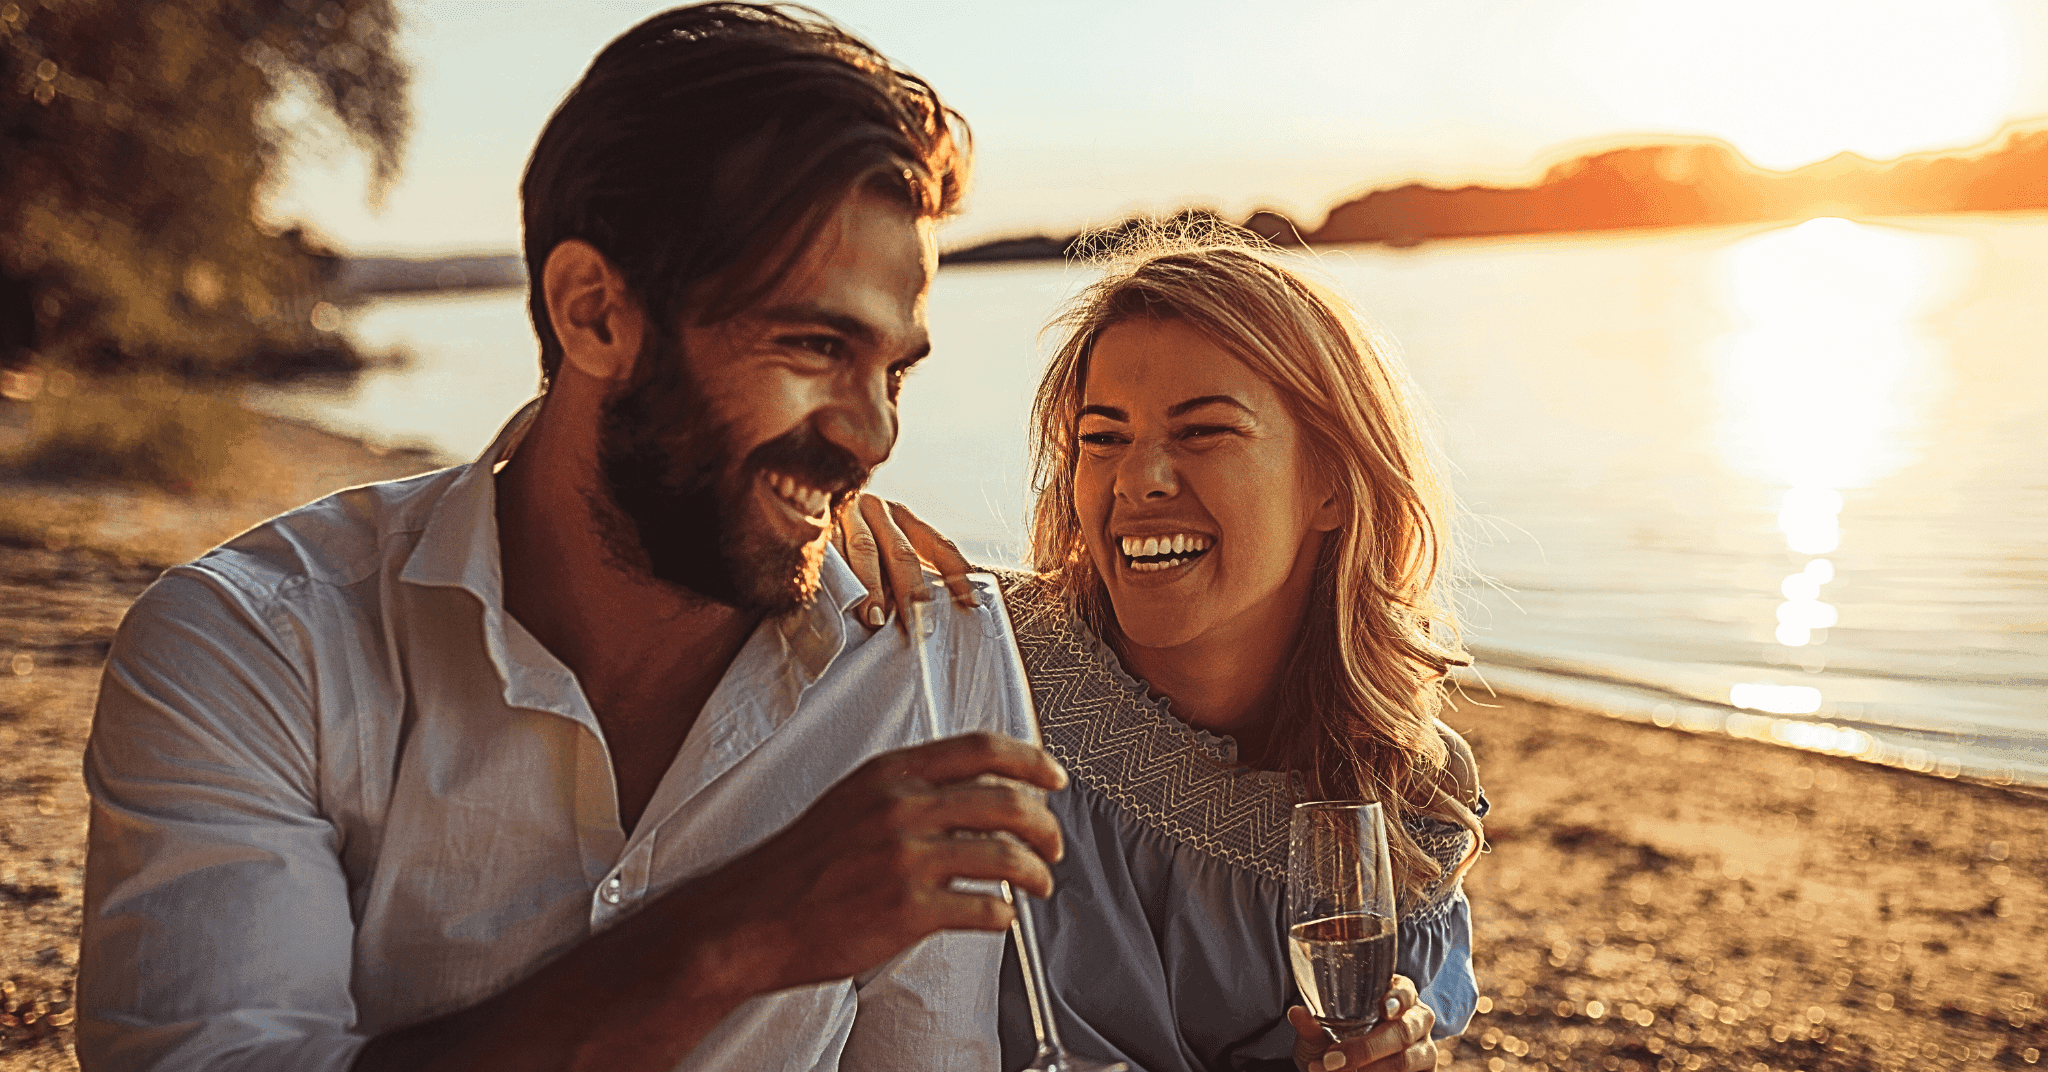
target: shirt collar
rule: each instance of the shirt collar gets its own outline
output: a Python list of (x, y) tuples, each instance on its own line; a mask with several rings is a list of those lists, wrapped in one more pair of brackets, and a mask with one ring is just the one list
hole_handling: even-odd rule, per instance
[(820, 588), (817, 598), (807, 607), (779, 620), (776, 624), (804, 685), (816, 681), (845, 646), (852, 608), (869, 594), (834, 546), (828, 545), (820, 571)]
[(432, 509), (426, 525), (401, 574), (401, 580), (412, 584), (465, 588), (479, 597), (488, 608), (502, 606), (502, 577), (495, 507), (495, 471), (515, 452), (544, 400), (544, 396), (531, 399), (508, 421), (478, 459), (466, 467)]

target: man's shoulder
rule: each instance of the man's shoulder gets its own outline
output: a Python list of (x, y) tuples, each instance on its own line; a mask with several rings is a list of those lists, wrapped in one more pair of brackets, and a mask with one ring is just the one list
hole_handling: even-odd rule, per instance
[(252, 596), (282, 597), (307, 584), (341, 587), (355, 584), (384, 569), (403, 565), (402, 558), (431, 515), (432, 509), (463, 469), (456, 466), (403, 479), (348, 488), (272, 518), (222, 544), (179, 570), (205, 575)]
[(403, 568), (405, 554), (458, 468), (346, 489), (267, 520), (188, 563), (168, 569), (131, 607), (123, 622), (123, 640), (130, 646), (143, 635), (160, 635), (167, 627), (176, 632), (225, 630), (236, 624), (264, 629), (311, 607), (322, 593), (347, 588), (387, 570)]

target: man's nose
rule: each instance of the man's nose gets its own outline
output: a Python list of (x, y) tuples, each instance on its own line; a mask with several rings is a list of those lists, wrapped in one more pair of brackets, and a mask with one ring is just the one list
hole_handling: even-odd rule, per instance
[(847, 451), (864, 467), (871, 469), (885, 461), (891, 453), (898, 431), (896, 407), (888, 397), (886, 381), (847, 391), (822, 413), (817, 425), (820, 433), (826, 440)]
[(1117, 473), (1116, 495), (1133, 503), (1169, 498), (1177, 493), (1177, 477), (1172, 458), (1163, 444), (1140, 440), (1125, 451)]

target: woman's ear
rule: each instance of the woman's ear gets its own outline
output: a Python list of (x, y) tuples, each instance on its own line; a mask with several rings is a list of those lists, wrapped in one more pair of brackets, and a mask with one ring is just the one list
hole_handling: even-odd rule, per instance
[(1311, 531), (1327, 532), (1343, 528), (1349, 519), (1347, 510), (1344, 506), (1340, 493), (1330, 490), (1312, 512), (1310, 523)]
[(554, 246), (543, 265), (543, 292), (550, 323), (563, 350), (564, 364), (585, 376), (606, 382), (623, 381), (633, 375), (647, 329), (645, 312), (627, 289), (622, 274), (600, 251), (581, 239), (567, 239)]

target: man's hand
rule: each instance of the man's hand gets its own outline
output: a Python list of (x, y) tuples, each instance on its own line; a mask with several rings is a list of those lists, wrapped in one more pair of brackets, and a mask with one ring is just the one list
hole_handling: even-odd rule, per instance
[(1438, 1049), (1430, 1034), (1435, 1022), (1433, 1010), (1421, 1003), (1411, 979), (1394, 974), (1386, 999), (1389, 1013), (1366, 1034), (1339, 1042), (1302, 1006), (1290, 1008), (1288, 1018), (1298, 1035), (1293, 1057), (1300, 1072), (1413, 1072), (1437, 1067)]
[(908, 600), (929, 598), (922, 571), (927, 565), (941, 576), (954, 600), (965, 607), (978, 605), (974, 590), (966, 578), (970, 565), (952, 541), (914, 515), (906, 506), (864, 493), (840, 515), (834, 538), (850, 567), (870, 594), (856, 615), (872, 627), (881, 625), (891, 611)]
[[(997, 896), (955, 892), (953, 878), (1004, 880), (1041, 897), (1051, 895), (1050, 861), (1062, 856), (1060, 833), (1041, 792), (1063, 787), (1066, 775), (1041, 749), (1005, 737), (977, 732), (875, 757), (828, 791), (790, 827), (720, 871), (691, 924), (703, 926), (705, 909), (738, 939), (730, 967), (763, 991), (853, 976), (879, 965), (925, 936), (946, 929), (1004, 930), (1014, 911)], [(1010, 837), (960, 838), (960, 831), (1014, 835)], [(684, 893), (679, 909), (698, 899)]]

